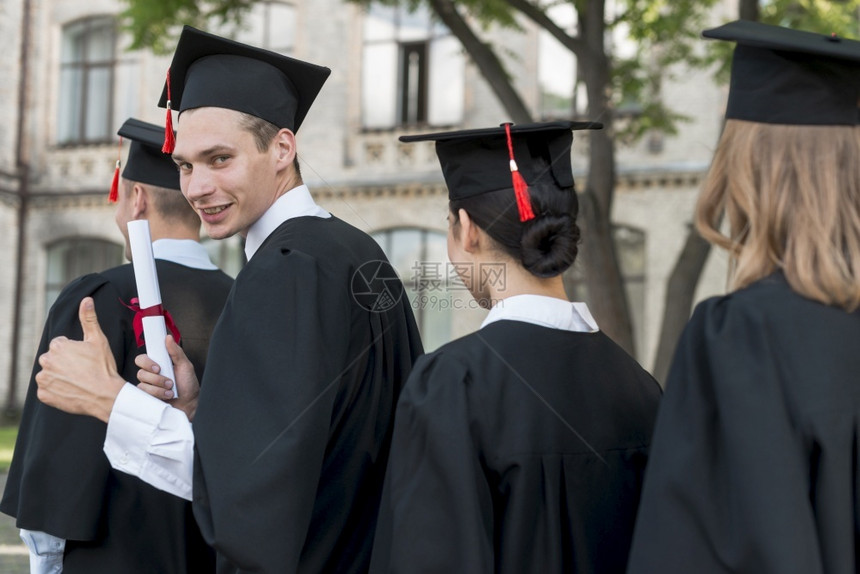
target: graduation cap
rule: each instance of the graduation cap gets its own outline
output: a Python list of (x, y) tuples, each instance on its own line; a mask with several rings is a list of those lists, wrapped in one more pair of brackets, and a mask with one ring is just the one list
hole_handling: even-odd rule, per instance
[(437, 154), (449, 192), (449, 199), (454, 200), (514, 187), (521, 222), (534, 218), (527, 186), (546, 183), (563, 189), (574, 186), (570, 155), (573, 136), (571, 130), (602, 129), (602, 124), (595, 122), (559, 121), (516, 125), (506, 123), (499, 127), (402, 136), (398, 139), (404, 142), (435, 141)]
[(860, 42), (848, 39), (748, 21), (735, 21), (703, 32), (703, 37), (736, 42), (732, 65), (726, 118), (773, 124), (808, 125), (858, 125), (858, 99), (860, 95)]
[[(164, 128), (160, 126), (129, 117), (122, 125), (116, 134), (130, 140), (128, 156), (121, 176), (126, 179), (169, 189), (180, 190), (178, 170), (170, 155), (162, 152), (162, 145), (164, 134)], [(118, 159), (109, 200), (115, 202), (118, 196), (118, 184), (120, 163)]]
[[(294, 132), (298, 130), (311, 105), (330, 73), (330, 69), (210, 34), (186, 25), (182, 30), (158, 107), (166, 107), (169, 123), (171, 109), (181, 111), (202, 107), (219, 107), (246, 113), (265, 120), (280, 128), (288, 128)], [(172, 152), (171, 136), (166, 132), (165, 151)]]

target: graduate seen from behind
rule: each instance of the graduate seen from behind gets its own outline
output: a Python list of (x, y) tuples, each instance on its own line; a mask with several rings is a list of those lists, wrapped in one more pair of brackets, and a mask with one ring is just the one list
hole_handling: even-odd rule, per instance
[[(170, 572), (175, 574), (214, 572), (214, 552), (204, 543), (191, 513), (191, 504), (163, 492), (124, 473), (113, 470), (103, 454), (106, 424), (93, 418), (67, 414), (37, 401), (37, 384), (31, 378), (13, 458), (0, 509), (14, 517), (31, 552), (31, 573), (96, 574)], [(126, 241), (126, 258), (131, 259), (127, 225), (131, 220), (148, 220), (163, 304), (175, 321), (181, 343), (199, 376), (203, 376), (209, 339), (234, 281), (213, 264), (199, 241), (200, 220), (179, 191), (179, 174), (169, 155), (160, 151), (165, 128), (131, 118), (122, 125), (117, 134), (131, 142), (120, 178), (118, 171), (110, 199), (116, 202), (115, 220)], [(145, 351), (135, 320), (137, 289), (131, 263), (78, 278), (65, 287), (49, 311), (38, 353), (45, 353), (53, 337), (80, 338), (82, 331), (77, 314), (81, 298), (92, 297), (105, 334), (106, 351), (125, 380), (136, 381), (135, 357)]]
[[(567, 573), (610, 573), (624, 572), (660, 389), (655, 380), (599, 329), (585, 304), (567, 301), (561, 274), (575, 262), (580, 235), (576, 220), (578, 207), (571, 167), (572, 130), (601, 127), (591, 123), (556, 122), (404, 137), (403, 141), (434, 140), (450, 196), (448, 254), (474, 298), (491, 309), (480, 330), (419, 358), (398, 403), (393, 441), (370, 572)], [(481, 273), (490, 266), (503, 269), (501, 274)]]
[(699, 303), (678, 345), (658, 418), (631, 555), (631, 574), (674, 572), (776, 574), (854, 573), (860, 570), (857, 541), (860, 537), (860, 310), (860, 134), (858, 108), (860, 93), (860, 42), (739, 20), (703, 33), (706, 37), (735, 42), (725, 127), (696, 210), (696, 224), (704, 237), (729, 251), (731, 258), (731, 293)]
[[(241, 269), (214, 332), (198, 401), (197, 380), (181, 350), (168, 339), (180, 396), (171, 406), (130, 385), (114, 372), (101, 347), (96, 316), (82, 303), (85, 341), (56, 341), (41, 359), (40, 398), (52, 405), (109, 420), (105, 449), (112, 465), (180, 497), (193, 500), (193, 511), (205, 540), (216, 549), (218, 572), (309, 573), (367, 571), (396, 402), (421, 343), (408, 299), (379, 245), (368, 235), (318, 207), (300, 175), (295, 135), (329, 73), (329, 69), (185, 27), (171, 64), (162, 103), (179, 110), (173, 159), (179, 167), (182, 192), (197, 211), (210, 237), (244, 236), (248, 263)], [(144, 357), (138, 361), (147, 371), (138, 377), (155, 385), (167, 385)], [(384, 305), (372, 305), (374, 289), (387, 296)], [(164, 389), (150, 389), (163, 397)]]

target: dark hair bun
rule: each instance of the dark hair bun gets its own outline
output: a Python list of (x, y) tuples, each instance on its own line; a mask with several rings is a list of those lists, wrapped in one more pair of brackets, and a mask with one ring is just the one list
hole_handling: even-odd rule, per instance
[(578, 242), (581, 235), (573, 217), (567, 214), (548, 214), (541, 215), (525, 224), (522, 231), (521, 242), (521, 258), (524, 268), (535, 276), (544, 278), (556, 276), (562, 273), (573, 264), (578, 253)]

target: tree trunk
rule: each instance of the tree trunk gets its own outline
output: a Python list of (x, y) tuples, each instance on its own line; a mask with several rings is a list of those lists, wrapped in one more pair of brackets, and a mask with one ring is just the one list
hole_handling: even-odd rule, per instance
[(664, 310), (659, 341), (652, 374), (661, 384), (665, 383), (677, 343), (688, 320), (693, 303), (695, 290), (710, 251), (710, 244), (699, 235), (691, 224), (686, 241), (667, 282)]
[(759, 0), (739, 0), (738, 5), (739, 19), (744, 20), (759, 21)]
[(579, 15), (580, 35), (586, 46), (587, 54), (578, 61), (588, 96), (588, 119), (602, 122), (606, 128), (589, 132), (589, 162), (587, 188), (582, 194), (583, 252), (586, 281), (592, 310), (602, 330), (627, 351), (634, 355), (635, 346), (628, 304), (614, 243), (610, 218), (615, 184), (615, 168), (614, 143), (612, 137), (612, 112), (608, 95), (611, 88), (611, 63), (604, 49), (604, 0), (591, 0)]
[(602, 212), (596, 197), (589, 189), (579, 194), (582, 234), (582, 252), (585, 280), (588, 290), (590, 308), (602, 331), (631, 354), (635, 352), (635, 347), (626, 296), (614, 246), (610, 221)]
[(514, 123), (528, 123), (532, 121), (531, 115), (509, 78), (502, 64), (491, 47), (481, 41), (458, 11), (454, 3), (450, 0), (428, 0), (429, 5), (442, 21), (460, 42), (496, 95)]

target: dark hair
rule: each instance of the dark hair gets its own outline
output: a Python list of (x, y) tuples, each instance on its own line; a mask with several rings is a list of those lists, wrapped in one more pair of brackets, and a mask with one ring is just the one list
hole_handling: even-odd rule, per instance
[[(166, 220), (191, 229), (199, 229), (201, 224), (198, 214), (185, 198), (181, 191), (174, 189), (166, 188), (150, 184), (137, 183), (148, 188), (154, 209)], [(136, 182), (124, 178), (123, 183), (123, 193), (130, 194)]]
[(503, 252), (522, 264), (525, 269), (535, 276), (545, 278), (559, 275), (573, 264), (577, 256), (580, 231), (576, 223), (578, 212), (578, 202), (574, 187), (561, 189), (551, 184), (538, 184), (528, 187), (535, 218), (525, 222), (520, 221), (513, 188), (482, 194), (449, 202), (450, 211), (455, 215), (463, 208), (475, 223), (495, 241)]
[[(276, 125), (261, 118), (240, 111), (240, 126), (244, 129), (251, 133), (254, 138), (257, 149), (262, 153), (268, 149), (272, 141), (280, 130)], [(301, 181), (301, 172), (298, 157), (296, 153), (293, 164), (297, 176)]]

